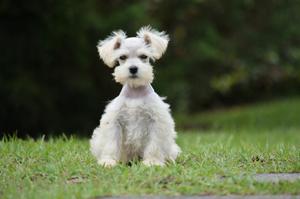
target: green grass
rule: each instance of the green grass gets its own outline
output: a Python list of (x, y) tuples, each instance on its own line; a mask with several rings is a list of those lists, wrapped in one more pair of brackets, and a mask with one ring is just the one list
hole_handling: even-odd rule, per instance
[(249, 106), (240, 106), (232, 108), (228, 110), (215, 111), (207, 112), (201, 114), (191, 115), (187, 117), (186, 115), (179, 115), (176, 117), (177, 121), (177, 126), (181, 128), (198, 128), (206, 130), (230, 129), (231, 130), (241, 130), (245, 129), (247, 132), (249, 129), (258, 130), (264, 129), (268, 130), (275, 129), (280, 129), (295, 128), (300, 129), (300, 98), (293, 98), (289, 99), (283, 99), (271, 102), (266, 102), (253, 105)]
[(255, 182), (252, 176), (256, 173), (300, 172), (300, 99), (295, 98), (251, 106), (235, 108), (227, 111), (200, 114), (192, 117), (179, 118), (180, 126), (185, 122), (200, 127), (207, 124), (206, 128), (187, 132), (180, 132), (178, 142), (183, 151), (176, 164), (162, 168), (154, 167), (149, 168), (137, 163), (131, 166), (121, 165), (111, 169), (106, 169), (98, 166), (88, 150), (88, 140), (62, 137), (45, 141), (41, 139), (37, 140), (3, 139), (0, 143), (0, 198), (84, 198), (107, 195), (148, 195), (161, 194), (165, 195), (194, 194), (300, 194), (300, 181), (293, 182), (261, 183)]

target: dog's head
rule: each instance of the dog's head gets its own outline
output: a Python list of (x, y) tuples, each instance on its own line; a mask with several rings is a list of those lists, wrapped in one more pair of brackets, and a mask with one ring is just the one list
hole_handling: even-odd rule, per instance
[(98, 46), (97, 46), (100, 57), (104, 62), (104, 63), (110, 67), (116, 67), (113, 74), (116, 81), (122, 84), (127, 84), (132, 87), (137, 87), (145, 85), (151, 83), (153, 80), (153, 69), (150, 63), (150, 60), (154, 61), (160, 58), (166, 50), (168, 44), (169, 38), (164, 32), (159, 32), (153, 29), (149, 26), (141, 28), (137, 33), (137, 37), (133, 37), (127, 38), (125, 33), (122, 30), (113, 32), (111, 36), (104, 40), (99, 42)]

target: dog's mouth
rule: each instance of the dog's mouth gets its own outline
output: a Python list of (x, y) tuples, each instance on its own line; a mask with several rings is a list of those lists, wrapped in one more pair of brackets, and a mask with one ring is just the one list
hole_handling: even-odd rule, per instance
[(129, 78), (134, 79), (138, 78), (138, 76), (136, 75), (130, 75)]

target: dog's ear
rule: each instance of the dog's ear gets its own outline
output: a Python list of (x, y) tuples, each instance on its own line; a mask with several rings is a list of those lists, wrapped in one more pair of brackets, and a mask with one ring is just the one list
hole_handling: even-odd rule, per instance
[(137, 33), (138, 37), (142, 38), (145, 42), (148, 45), (152, 48), (153, 52), (153, 58), (155, 59), (159, 59), (163, 54), (166, 50), (168, 45), (169, 40), (169, 36), (164, 32), (159, 32), (153, 29), (149, 26), (144, 26), (146, 27), (142, 27)]
[(117, 31), (114, 31), (111, 36), (110, 36), (104, 40), (100, 41), (99, 42), (97, 46), (98, 52), (100, 56), (100, 57), (104, 62), (107, 65), (112, 68), (113, 67), (115, 66), (116, 57), (114, 57), (114, 53), (113, 52), (118, 49), (119, 49), (123, 40), (126, 39), (126, 33), (121, 30)]

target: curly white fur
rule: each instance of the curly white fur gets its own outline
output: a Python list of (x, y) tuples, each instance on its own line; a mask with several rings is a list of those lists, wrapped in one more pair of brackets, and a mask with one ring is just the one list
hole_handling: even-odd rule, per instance
[[(124, 85), (120, 95), (113, 100), (108, 104), (100, 121), (100, 125), (94, 131), (90, 143), (92, 153), (97, 159), (99, 164), (108, 167), (116, 165), (119, 162), (127, 162), (134, 159), (142, 158), (145, 165), (165, 165), (166, 161), (174, 161), (180, 152), (180, 149), (175, 142), (176, 134), (173, 120), (170, 113), (169, 106), (154, 91), (150, 84), (153, 79), (153, 70), (149, 60), (160, 58), (166, 49), (169, 40), (167, 35), (163, 32), (158, 32), (148, 27), (140, 29), (137, 37), (127, 38), (124, 32), (115, 33), (107, 39), (99, 43), (98, 48), (100, 56), (108, 66), (112, 67), (116, 63), (120, 64), (115, 69), (113, 74), (116, 81)], [(132, 73), (131, 68), (136, 67), (136, 72)]]

